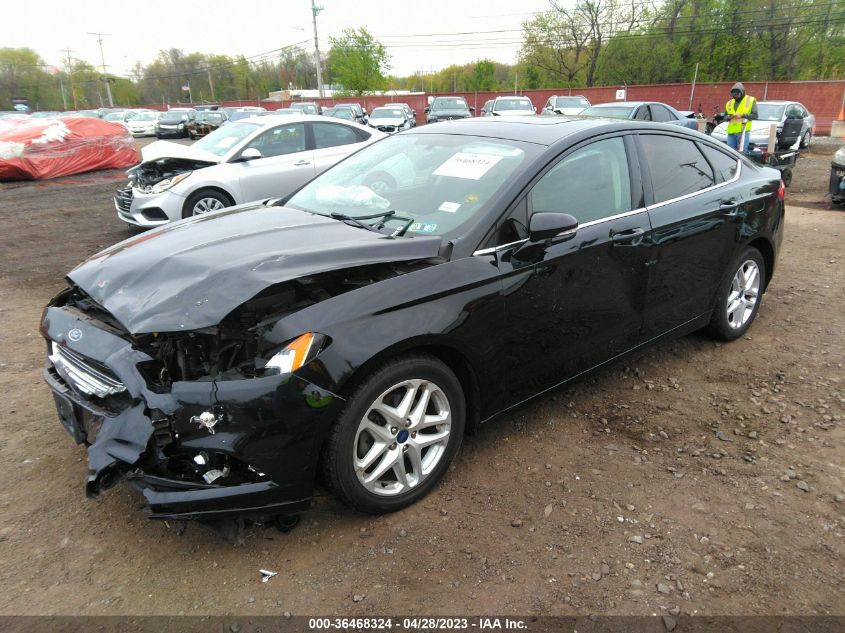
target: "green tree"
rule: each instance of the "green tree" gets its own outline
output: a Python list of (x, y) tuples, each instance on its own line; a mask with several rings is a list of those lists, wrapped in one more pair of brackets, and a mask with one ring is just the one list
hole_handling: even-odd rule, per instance
[(376, 41), (365, 27), (358, 29), (346, 28), (340, 38), (330, 38), (330, 48), (327, 59), (327, 70), (332, 82), (340, 84), (344, 90), (360, 96), (366, 92), (376, 92), (385, 90), (387, 86), (385, 72), (390, 68), (389, 57), (383, 45)]
[(496, 89), (495, 70), (495, 62), (486, 59), (475, 62), (472, 78), (472, 86), (475, 91), (488, 91)]

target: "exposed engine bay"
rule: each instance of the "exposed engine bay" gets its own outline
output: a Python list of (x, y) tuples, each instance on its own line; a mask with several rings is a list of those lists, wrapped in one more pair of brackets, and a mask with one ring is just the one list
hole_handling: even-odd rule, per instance
[(156, 160), (144, 162), (128, 170), (127, 174), (132, 185), (145, 192), (157, 183), (183, 173), (200, 169), (216, 164), (212, 162), (185, 158), (161, 158)]

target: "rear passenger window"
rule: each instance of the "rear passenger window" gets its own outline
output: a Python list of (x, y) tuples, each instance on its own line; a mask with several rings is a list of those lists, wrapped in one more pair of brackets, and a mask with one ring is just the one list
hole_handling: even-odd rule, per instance
[(707, 145), (701, 144), (700, 146), (705, 156), (715, 172), (715, 182), (718, 184), (731, 180), (736, 175), (738, 167), (738, 161), (737, 159)]
[(660, 105), (653, 104), (650, 106), (651, 112), (652, 120), (656, 122), (666, 122), (670, 121), (675, 120), (668, 109)]
[(342, 125), (327, 123), (312, 123), (316, 149), (327, 148), (360, 142), (354, 129)]
[(562, 160), (545, 175), (531, 190), (532, 212), (551, 212), (571, 214), (582, 224), (632, 210), (630, 184), (627, 159), (623, 138), (617, 137), (596, 142), (577, 150)]
[(671, 136), (643, 134), (639, 136), (644, 159), (649, 168), (654, 196), (654, 203), (660, 203), (705, 189), (716, 184), (713, 170), (693, 141)]

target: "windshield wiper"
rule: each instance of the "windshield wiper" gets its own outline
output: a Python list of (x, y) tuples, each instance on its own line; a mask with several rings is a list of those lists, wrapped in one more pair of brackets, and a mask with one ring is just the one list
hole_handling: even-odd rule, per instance
[(386, 218), (395, 214), (395, 211), (392, 210), (384, 212), (365, 216), (355, 216), (355, 217), (340, 213), (334, 212), (330, 213), (330, 217), (371, 231), (379, 232), (377, 228), (373, 225), (361, 222), (361, 220), (380, 218)]

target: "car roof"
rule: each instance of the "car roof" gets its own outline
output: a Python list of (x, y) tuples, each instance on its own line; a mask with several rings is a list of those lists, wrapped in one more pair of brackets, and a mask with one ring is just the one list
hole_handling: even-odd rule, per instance
[(697, 140), (704, 140), (704, 135), (696, 131), (676, 125), (634, 120), (598, 117), (561, 116), (559, 117), (481, 117), (443, 122), (435, 125), (417, 127), (401, 134), (432, 134), (445, 133), (457, 135), (469, 135), (517, 141), (524, 141), (541, 145), (552, 145), (568, 137), (591, 132), (598, 134), (627, 131), (652, 131), (661, 130), (675, 134), (687, 135)]
[(762, 104), (765, 105), (779, 105), (800, 104), (796, 101), (778, 100), (766, 100), (764, 101), (757, 101), (758, 105)]
[(654, 103), (658, 103), (659, 102), (637, 101), (622, 101), (620, 102), (609, 102), (597, 104), (592, 104), (591, 108), (592, 107), (596, 108), (605, 107), (613, 107), (617, 106), (632, 107)]
[[(289, 124), (294, 121), (326, 122), (326, 117), (321, 115), (305, 114), (284, 114), (280, 115), (272, 114), (261, 116), (254, 116), (240, 119), (236, 122), (246, 122), (257, 123), (264, 127), (270, 127), (280, 124)], [(373, 132), (372, 128), (367, 128), (351, 121), (343, 120), (345, 125), (353, 125), (358, 128)]]

